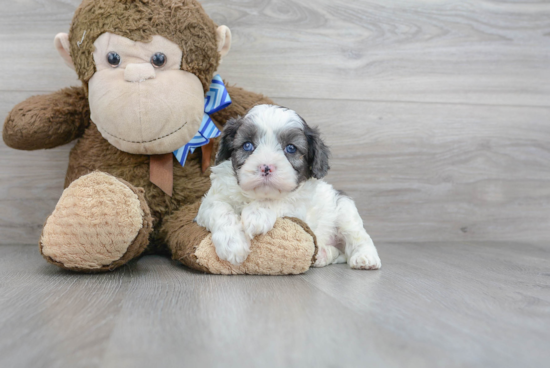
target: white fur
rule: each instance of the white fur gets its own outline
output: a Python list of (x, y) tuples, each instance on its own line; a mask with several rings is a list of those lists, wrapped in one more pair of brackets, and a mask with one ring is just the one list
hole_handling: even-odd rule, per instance
[[(310, 179), (298, 185), (296, 172), (288, 161), (277, 139), (278, 132), (289, 127), (303, 127), (301, 120), (293, 111), (260, 106), (251, 110), (247, 118), (252, 118), (261, 136), (261, 142), (236, 175), (231, 162), (226, 161), (212, 168), (211, 188), (203, 200), (196, 220), (198, 224), (207, 228), (213, 235), (213, 241), (219, 257), (234, 264), (241, 264), (250, 252), (250, 240), (258, 235), (267, 233), (272, 229), (277, 218), (284, 217), (295, 217), (305, 221), (316, 235), (319, 250), (315, 267), (321, 267), (334, 263), (349, 263), (353, 269), (380, 269), (381, 263), (377, 251), (370, 237), (364, 229), (362, 220), (353, 201), (349, 198), (338, 194), (331, 185), (321, 180)], [(269, 179), (263, 178), (258, 173), (258, 166), (267, 164), (274, 165), (278, 168)]]

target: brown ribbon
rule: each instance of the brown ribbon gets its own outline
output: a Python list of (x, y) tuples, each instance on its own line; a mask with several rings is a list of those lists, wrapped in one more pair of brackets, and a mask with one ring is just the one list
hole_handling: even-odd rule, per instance
[(211, 163), (211, 159), (214, 145), (214, 141), (211, 139), (207, 145), (201, 147), (202, 153), (202, 171), (204, 174), (209, 167), (210, 167)]
[(169, 154), (155, 155), (150, 156), (150, 181), (158, 187), (165, 193), (171, 197), (173, 193), (173, 153), (167, 153)]
[[(150, 181), (162, 190), (163, 192), (172, 197), (173, 193), (173, 153), (167, 153), (169, 154), (155, 155), (150, 156)], [(202, 153), (202, 172), (204, 173), (210, 166), (214, 143), (211, 139), (207, 145), (201, 147)]]

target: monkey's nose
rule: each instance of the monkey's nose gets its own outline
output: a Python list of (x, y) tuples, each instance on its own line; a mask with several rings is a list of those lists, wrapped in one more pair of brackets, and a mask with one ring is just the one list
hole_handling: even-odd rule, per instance
[(156, 74), (153, 65), (149, 63), (141, 63), (139, 64), (128, 64), (126, 67), (124, 77), (127, 82), (142, 82), (151, 79), (155, 78)]

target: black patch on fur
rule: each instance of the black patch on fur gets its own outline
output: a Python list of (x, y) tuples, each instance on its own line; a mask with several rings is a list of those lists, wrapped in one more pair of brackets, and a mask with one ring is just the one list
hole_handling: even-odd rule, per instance
[(308, 126), (306, 122), (302, 119), (304, 126), (304, 133), (308, 142), (308, 151), (307, 160), (309, 171), (309, 176), (317, 179), (321, 179), (326, 176), (330, 168), (329, 163), (330, 151), (329, 149), (322, 140), (318, 128), (312, 128)]
[(218, 165), (221, 163), (230, 159), (233, 153), (234, 147), (233, 143), (236, 135), (239, 129), (243, 123), (244, 118), (238, 117), (240, 118), (231, 119), (227, 122), (223, 130), (221, 138), (220, 146), (218, 152), (216, 156), (216, 160), (215, 164)]
[[(303, 129), (291, 129), (285, 130), (279, 133), (278, 140), (287, 159), (298, 175), (298, 184), (301, 183), (309, 178), (309, 165), (307, 159), (309, 150), (308, 147), (308, 141)], [(287, 153), (285, 149), (290, 144), (294, 145), (298, 150), (293, 154)]]
[(258, 145), (257, 128), (254, 124), (243, 119), (243, 122), (238, 130), (233, 142), (233, 152), (231, 158), (233, 167), (235, 172), (243, 166), (248, 157), (254, 153), (254, 151), (245, 151), (243, 147), (245, 143), (249, 142), (253, 144), (256, 149)]
[(247, 122), (246, 117), (239, 117), (239, 118), (229, 120), (226, 124), (222, 133), (220, 146), (216, 158), (216, 165), (228, 160), (231, 160), (233, 168), (235, 172), (243, 166), (246, 160), (254, 151), (245, 151), (243, 147), (244, 143), (251, 142), (256, 148), (258, 143), (257, 132), (257, 128), (254, 124)]

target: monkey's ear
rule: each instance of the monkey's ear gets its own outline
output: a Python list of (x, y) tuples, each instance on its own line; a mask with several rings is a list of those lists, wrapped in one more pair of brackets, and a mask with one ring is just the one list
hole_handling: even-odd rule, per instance
[(217, 39), (218, 51), (222, 57), (226, 56), (229, 52), (231, 48), (232, 35), (230, 30), (227, 26), (223, 25), (217, 28), (216, 35)]
[(60, 55), (63, 59), (67, 66), (68, 66), (75, 71), (75, 66), (70, 55), (70, 48), (69, 35), (65, 33), (60, 33), (55, 36), (54, 43), (55, 47)]

